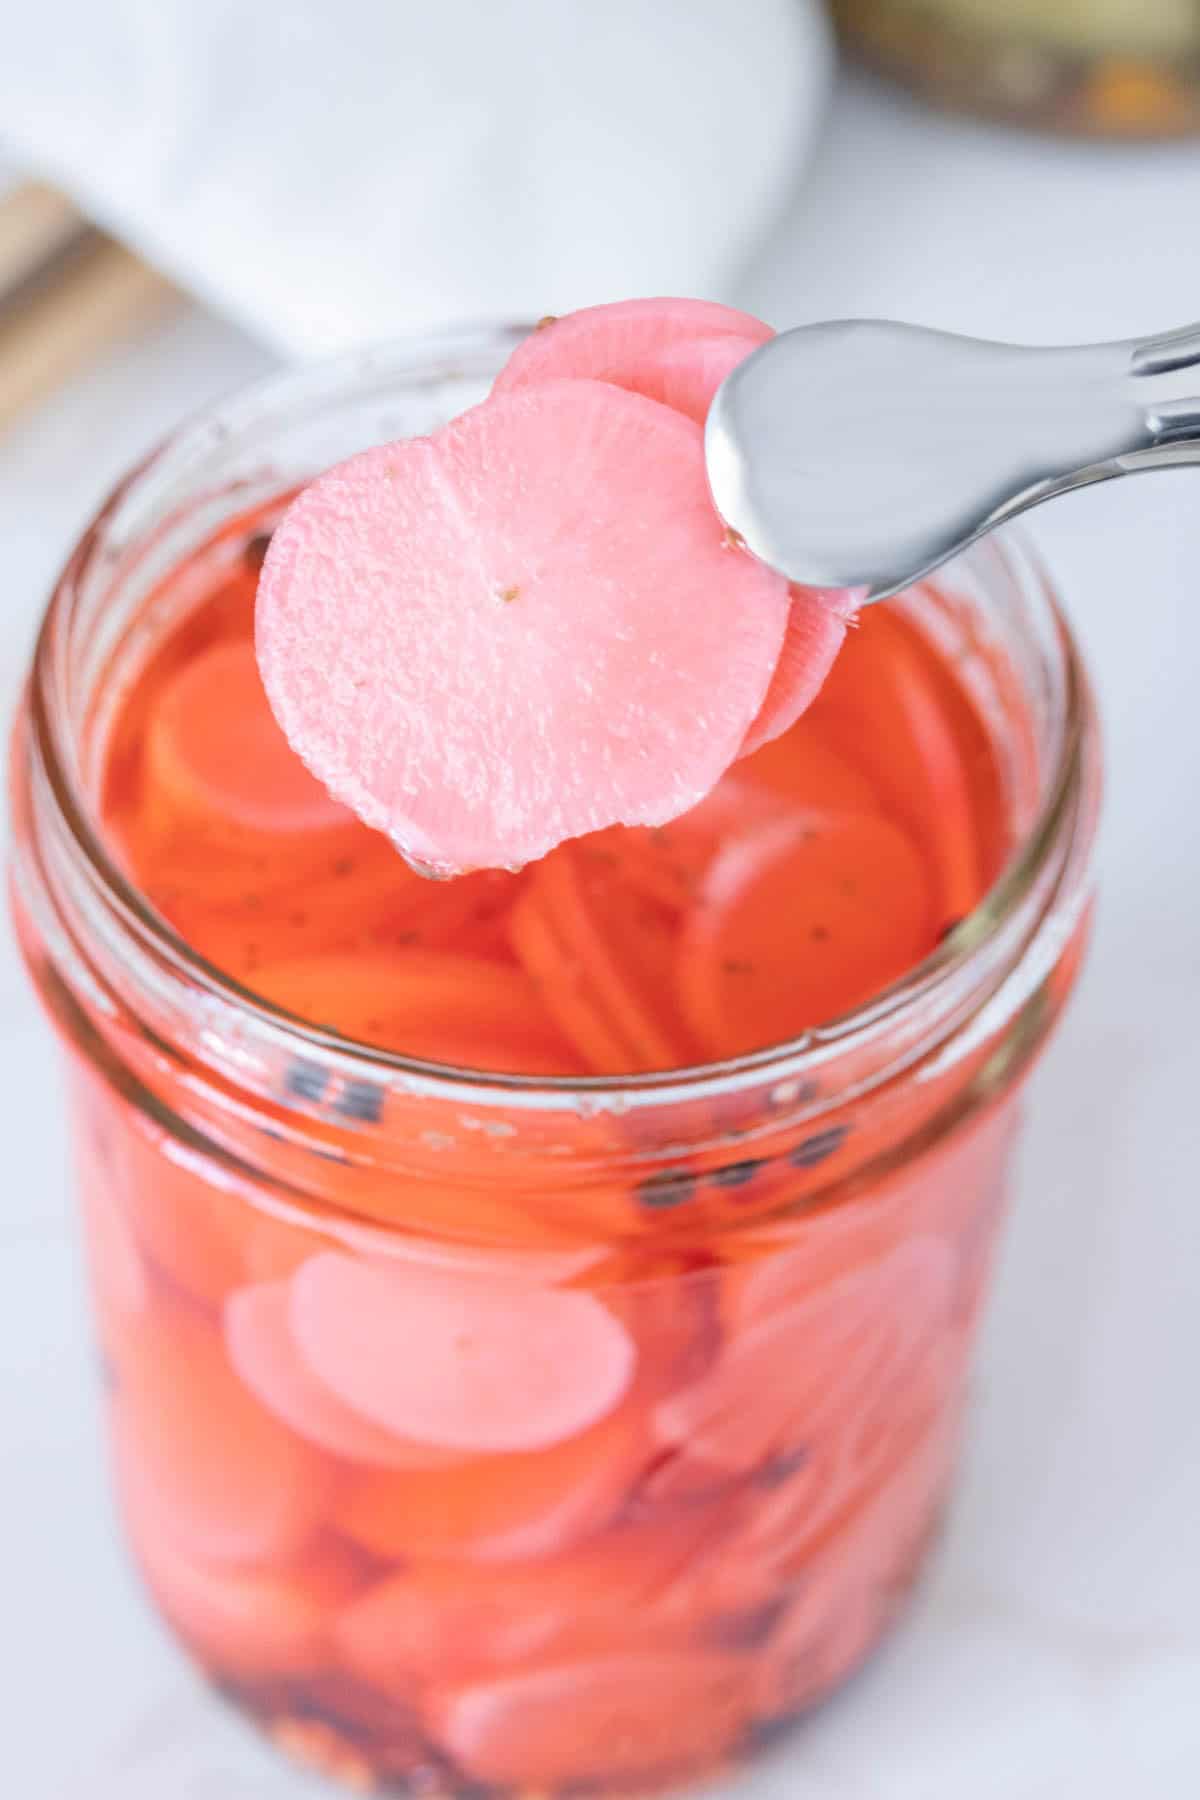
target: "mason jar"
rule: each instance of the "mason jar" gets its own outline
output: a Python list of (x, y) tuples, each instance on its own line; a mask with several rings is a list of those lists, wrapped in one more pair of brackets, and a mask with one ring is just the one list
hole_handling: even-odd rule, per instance
[[(161, 601), (164, 579), (223, 531), (232, 557), (257, 554), (237, 524), (365, 444), (429, 429), (480, 397), (520, 333), (499, 329), (446, 334), (269, 380), (188, 425), (127, 476), (85, 531), (50, 599), (13, 738), (13, 909), (28, 968), (62, 1046), (115, 1479), (133, 1558), (187, 1653), (289, 1753), (360, 1789), (463, 1795), (649, 1790), (735, 1766), (843, 1683), (880, 1642), (901, 1609), (946, 1508), (1024, 1082), (1074, 984), (1086, 935), (1099, 778), (1095, 715), (1074, 643), (1043, 575), (1017, 539), (991, 539), (897, 604), (955, 668), (990, 736), (1002, 787), (1008, 853), (996, 884), (927, 961), (870, 1004), (798, 1041), (714, 1065), (632, 1077), (549, 1080), (435, 1066), (355, 1043), (279, 1011), (191, 951), (134, 887), (105, 838), (97, 798), (107, 733), (132, 676), (180, 615)], [(486, 1449), (410, 1440), (388, 1426), (390, 1397), (436, 1410), (446, 1316), (492, 1381), (496, 1436)], [(600, 1340), (625, 1358), (622, 1394), (601, 1417), (572, 1423), (572, 1388)], [(518, 1429), (530, 1384), (552, 1389), (564, 1423), (553, 1442), (526, 1444)]]

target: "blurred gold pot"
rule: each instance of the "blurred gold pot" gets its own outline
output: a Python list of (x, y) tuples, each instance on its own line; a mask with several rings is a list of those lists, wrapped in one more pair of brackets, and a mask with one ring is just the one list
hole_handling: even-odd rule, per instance
[(873, 66), (946, 105), (1063, 131), (1120, 138), (1154, 138), (1200, 132), (1200, 0), (833, 0), (833, 9), (845, 41)]

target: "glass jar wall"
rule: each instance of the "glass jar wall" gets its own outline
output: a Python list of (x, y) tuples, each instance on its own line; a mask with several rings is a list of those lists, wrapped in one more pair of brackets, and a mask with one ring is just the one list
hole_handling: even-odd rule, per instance
[(958, 673), (994, 743), (1011, 848), (998, 882), (925, 964), (873, 1003), (798, 1042), (719, 1065), (637, 1077), (560, 1080), (443, 1069), (353, 1043), (279, 1012), (188, 949), (130, 883), (105, 840), (96, 800), (106, 736), (133, 673), (180, 615), (158, 603), (163, 578), (227, 528), (232, 559), (258, 553), (233, 523), (356, 447), (434, 424), (477, 398), (513, 341), (504, 331), (431, 338), (375, 357), (274, 379), (188, 428), (132, 474), (81, 540), (51, 601), (13, 745), (15, 915), (30, 970), (64, 1047), (116, 1484), (133, 1553), (160, 1607), (200, 1667), (291, 1754), (357, 1786), (425, 1793), (639, 1791), (701, 1777), (743, 1758), (842, 1683), (878, 1643), (902, 1604), (945, 1506), (1024, 1078), (1074, 983), (1086, 929), (1098, 776), (1092, 704), (1071, 641), (1041, 576), (1016, 544), (983, 543), (941, 580), (897, 602)]

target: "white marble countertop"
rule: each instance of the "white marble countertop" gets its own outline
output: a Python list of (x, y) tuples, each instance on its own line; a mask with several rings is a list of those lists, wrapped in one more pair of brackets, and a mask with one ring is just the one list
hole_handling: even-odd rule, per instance
[[(1110, 775), (1096, 944), (1076, 1002), (1033, 1087), (1018, 1202), (979, 1361), (973, 1429), (954, 1517), (911, 1619), (868, 1673), (769, 1765), (722, 1793), (743, 1800), (1194, 1800), (1200, 1789), (1200, 1087), (1200, 831), (1194, 822), (1200, 753), (1200, 477), (1180, 474), (1090, 491), (1046, 511), (1034, 532), (1058, 575), (1094, 666), (1107, 728)], [(6, 934), (0, 932), (0, 1082), (7, 1147), (0, 1228), (0, 1514), (6, 1626), (0, 1636), (4, 1789), (21, 1800), (297, 1800), (323, 1791), (276, 1763), (194, 1680), (142, 1603), (115, 1538), (100, 1458), (97, 1402), (69, 1195), (54, 1059)], [(874, 310), (1017, 338), (1080, 339), (1178, 324), (1200, 310), (1200, 147), (1126, 152), (1063, 146), (936, 120), (855, 84), (840, 94), (826, 148), (743, 296), (777, 322)], [(0, 708), (10, 708), (46, 585), (89, 507), (130, 459), (184, 411), (265, 366), (262, 351), (198, 312), (175, 320), (89, 374), (0, 444), (0, 513), (5, 599), (0, 615)]]

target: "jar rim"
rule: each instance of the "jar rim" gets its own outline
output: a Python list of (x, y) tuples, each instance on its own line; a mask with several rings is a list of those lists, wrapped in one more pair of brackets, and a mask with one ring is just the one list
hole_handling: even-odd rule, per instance
[(175, 984), (199, 994), (225, 1019), (249, 1026), (282, 1053), (321, 1059), (351, 1079), (402, 1083), (407, 1093), (479, 1107), (613, 1111), (701, 1100), (764, 1084), (795, 1084), (797, 1092), (832, 1061), (877, 1047), (906, 1008), (938, 1013), (965, 974), (992, 948), (1039, 883), (1074, 815), (1082, 781), (1090, 692), (1073, 636), (1043, 566), (1011, 528), (986, 540), (986, 551), (1035, 593), (1051, 619), (1063, 715), (1036, 817), (985, 894), (923, 961), (870, 1000), (783, 1043), (727, 1059), (644, 1073), (554, 1077), (486, 1072), (436, 1063), (360, 1043), (289, 1013), (235, 980), (192, 948), (153, 908), (110, 853), (95, 805), (76, 769), (55, 692), (57, 639), (78, 600), (78, 584), (94, 559), (111, 551), (110, 532), (119, 509), (171, 456), (186, 461), (230, 438), (263, 408), (339, 395), (349, 387), (440, 365), (453, 376), (456, 357), (510, 348), (532, 327), (512, 322), (409, 334), (392, 343), (264, 377), (198, 414), (165, 437), (113, 487), (81, 534), (51, 593), (35, 646), (28, 698), (32, 747), (51, 793), (54, 810), (101, 906)]

